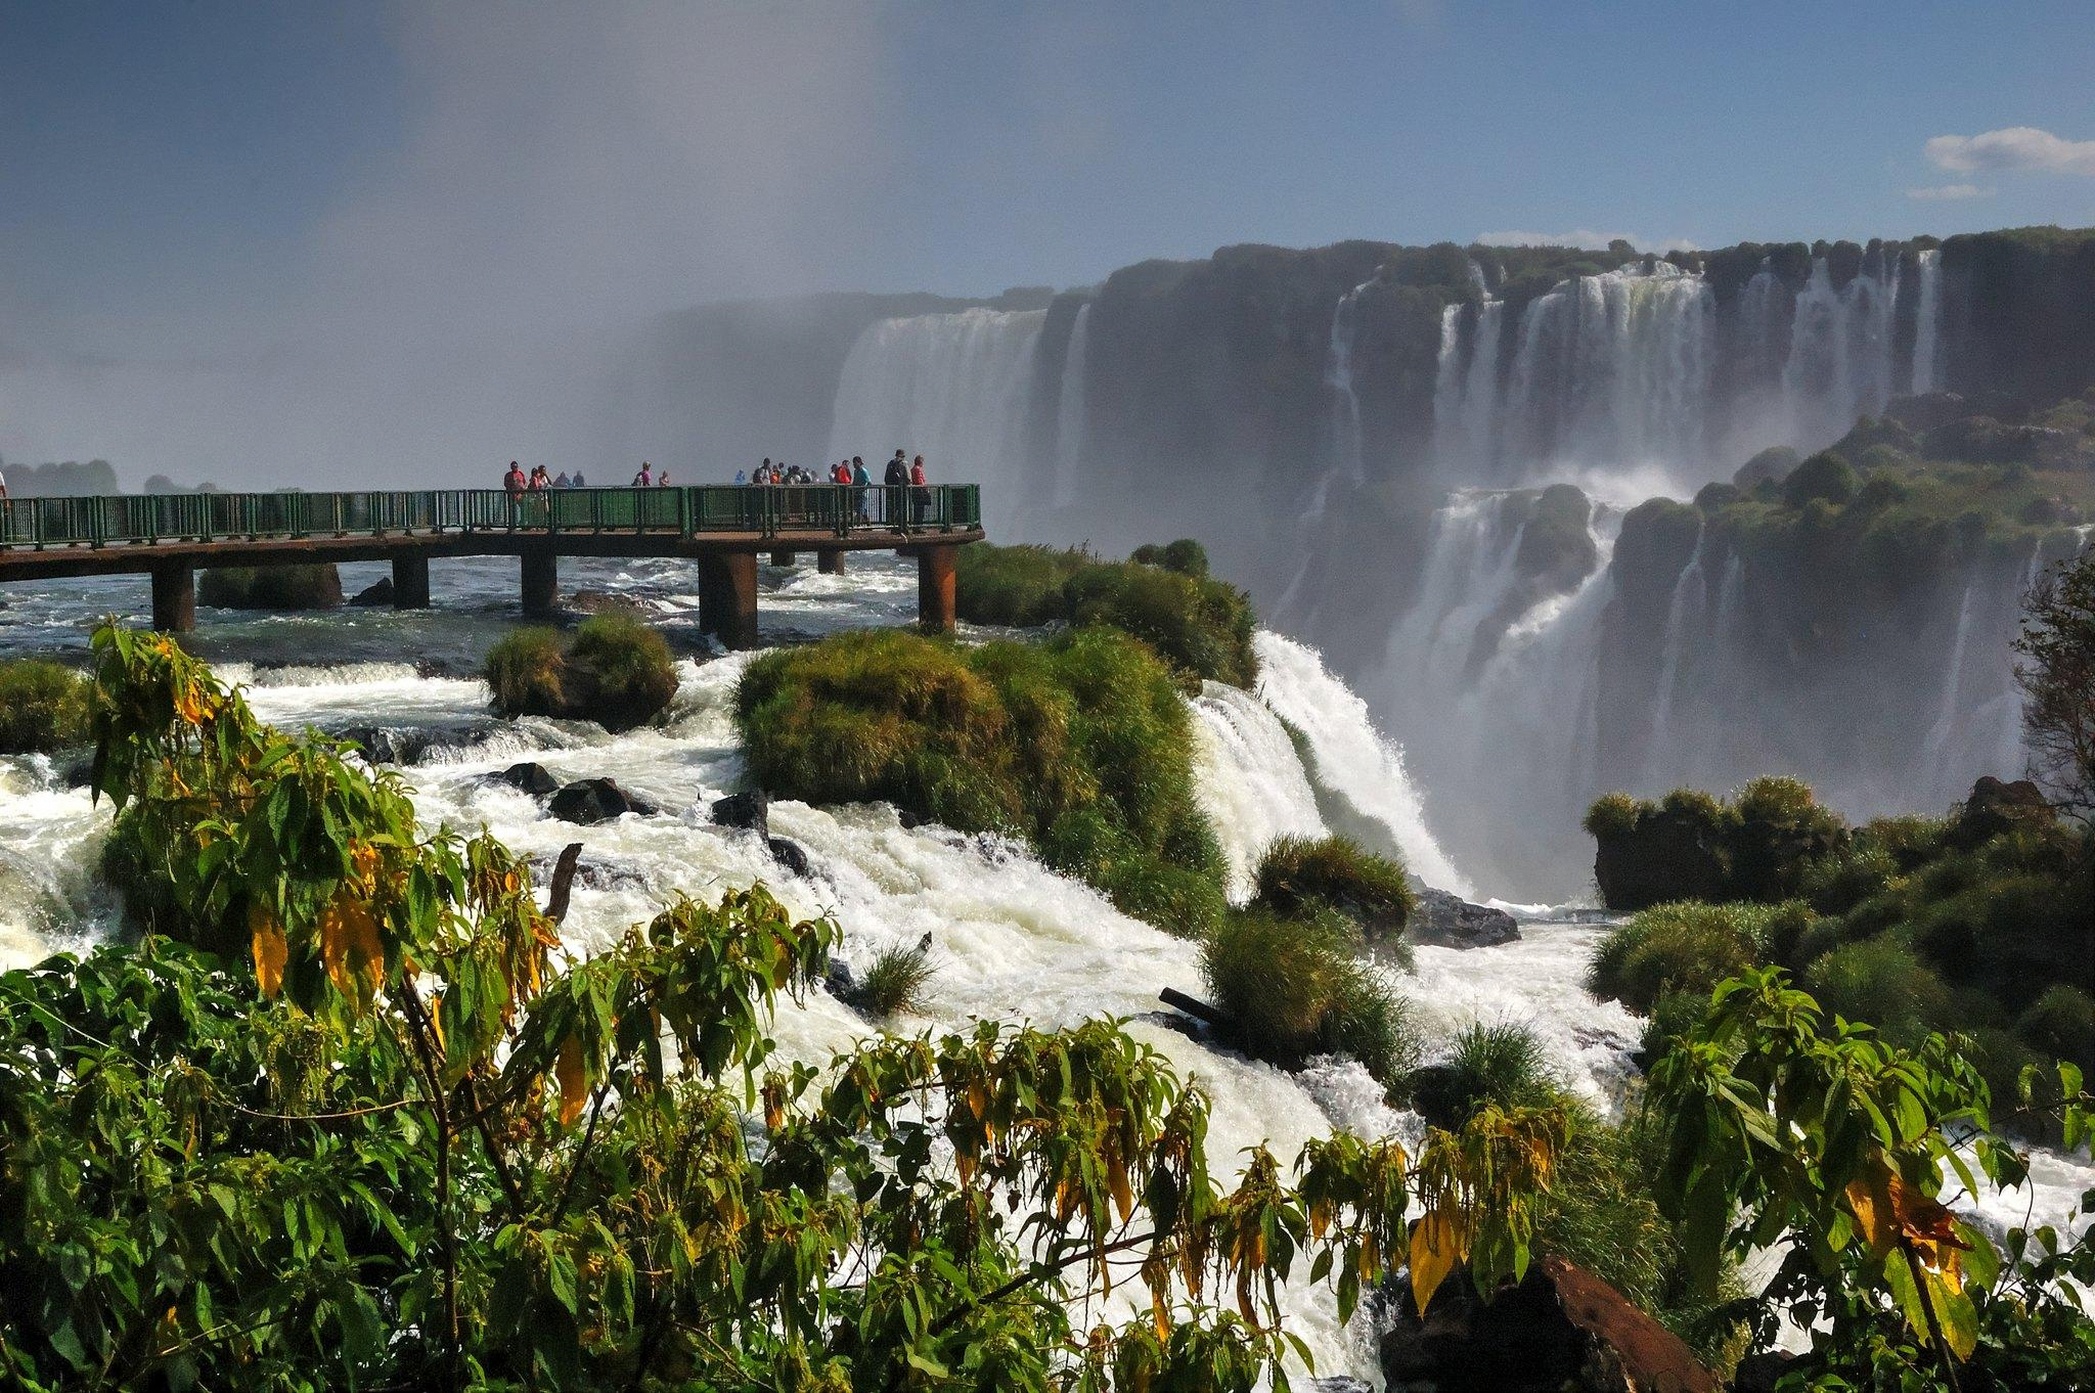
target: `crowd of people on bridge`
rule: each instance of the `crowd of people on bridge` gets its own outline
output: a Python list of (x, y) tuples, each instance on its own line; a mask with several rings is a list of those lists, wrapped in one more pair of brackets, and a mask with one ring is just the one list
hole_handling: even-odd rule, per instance
[[(807, 468), (765, 458), (754, 472), (736, 471), (734, 485), (750, 487), (802, 487), (828, 485), (852, 489), (856, 516), (860, 522), (924, 522), (930, 517), (932, 498), (924, 457), (920, 453), (912, 459), (899, 447), (887, 463), (878, 490), (861, 456), (840, 461), (820, 476)], [(512, 503), (520, 503), (528, 494), (589, 487), (581, 471), (552, 475), (544, 465), (537, 465), (528, 473), (513, 459), (502, 484)], [(632, 487), (672, 487), (668, 469), (656, 470), (644, 460), (632, 481)]]

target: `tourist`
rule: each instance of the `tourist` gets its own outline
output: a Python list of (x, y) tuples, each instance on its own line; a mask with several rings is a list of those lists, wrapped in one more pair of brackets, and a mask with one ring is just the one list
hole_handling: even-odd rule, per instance
[(528, 480), (518, 461), (513, 460), (504, 479), (504, 487), (512, 503), (519, 502), (528, 487)]
[(552, 488), (563, 490), (573, 487), (570, 477), (564, 470), (552, 480)]
[(851, 468), (848, 460), (840, 460), (832, 472), (831, 481), (840, 486), (848, 486), (851, 481)]
[(551, 480), (546, 467), (541, 464), (533, 469), (529, 479), (528, 487), (529, 491), (536, 492), (547, 491), (551, 486)]
[(884, 476), (885, 493), (884, 506), (886, 520), (901, 531), (907, 520), (906, 486), (910, 478), (904, 451), (898, 447), (886, 468)]
[(872, 522), (869, 510), (871, 477), (861, 457), (854, 456), (851, 461), (852, 467), (851, 481), (853, 486), (857, 517), (861, 523)]
[(909, 479), (913, 487), (916, 520), (920, 525), (928, 521), (930, 516), (932, 495), (928, 483), (928, 477), (923, 456), (915, 456)]
[(579, 489), (587, 486), (584, 476), (579, 469), (572, 477), (571, 487)]
[(644, 461), (639, 471), (634, 478), (633, 485), (639, 487), (646, 487), (652, 484), (652, 475), (651, 466)]
[(736, 486), (746, 486), (748, 483), (748, 476), (746, 471), (740, 470), (737, 471), (732, 482)]

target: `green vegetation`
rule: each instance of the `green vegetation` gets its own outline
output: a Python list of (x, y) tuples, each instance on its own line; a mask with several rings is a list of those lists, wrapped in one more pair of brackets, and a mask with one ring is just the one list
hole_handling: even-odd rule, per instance
[(1354, 951), (1357, 940), (1351, 924), (1327, 909), (1307, 917), (1285, 917), (1257, 907), (1229, 913), (1203, 944), (1203, 973), (1213, 1003), (1229, 1016), (1229, 1039), (1252, 1056), (1292, 1068), (1318, 1053), (1344, 1053), (1358, 1060), (1393, 1094), (1403, 1092), (1420, 1054), (1420, 1043), (1404, 1004)]
[(973, 623), (1032, 626), (1053, 622), (1114, 627), (1145, 641), (1188, 682), (1209, 679), (1249, 688), (1257, 677), (1257, 663), (1250, 644), (1256, 619), (1247, 597), (1238, 588), (1208, 577), (1206, 553), (1196, 541), (1182, 540), (1165, 546), (1139, 548), (1136, 560), (1124, 563), (1103, 562), (1082, 551), (1061, 551), (1039, 546), (999, 547), (981, 543), (961, 549), (955, 566), (958, 617)]
[(2020, 632), (2013, 646), (2018, 656), (2017, 679), (2025, 697), (2025, 730), (2035, 758), (2035, 769), (2062, 810), (2095, 820), (2095, 551), (2084, 550), (2041, 575), (2030, 596)]
[(1589, 968), (1587, 988), (1601, 998), (1621, 1001), (1632, 1010), (1647, 1014), (1668, 993), (1683, 992), (1706, 997), (1717, 983), (1761, 962), (1760, 940), (1770, 913), (1766, 907), (1740, 904), (1709, 904), (1689, 900), (1646, 908), (1606, 935)]
[[(1051, 1034), (985, 1022), (963, 1035), (870, 1041), (822, 1067), (770, 1068), (774, 999), (817, 978), (837, 931), (827, 920), (795, 922), (762, 887), (728, 892), (715, 907), (680, 899), (586, 961), (564, 958), (521, 861), (491, 839), (421, 832), (400, 780), (347, 759), (337, 742), (274, 732), (162, 635), (99, 632), (96, 789), (163, 880), (171, 931), (0, 977), (0, 1363), (24, 1388), (667, 1388), (1215, 1390), (1278, 1386), (1289, 1343), (1276, 1283), (1301, 1265), (1338, 1286), (1339, 1317), (1407, 1257), (1420, 1306), (1463, 1264), (1485, 1291), (1520, 1273), (1569, 1125), (1556, 1109), (1487, 1109), (1419, 1150), (1340, 1135), (1305, 1145), (1290, 1184), (1262, 1146), (1230, 1189), (1207, 1169), (1207, 1099), (1110, 1021)], [(1155, 1307), (1123, 1325), (1075, 1326), (1111, 1283), (1107, 1256), (1140, 1248), (1165, 1256), (1136, 1273)]]
[(247, 567), (217, 567), (204, 570), (198, 580), (197, 602), (203, 605), (222, 608), (261, 610), (299, 610), (338, 607), (344, 602), (337, 566), (329, 563)]
[(921, 944), (888, 944), (876, 951), (857, 985), (852, 1002), (874, 1015), (885, 1018), (901, 1012), (917, 1010), (921, 1006), (924, 992), (934, 974), (928, 948)]
[(1615, 910), (1633, 910), (1684, 899), (1779, 901), (1798, 893), (1810, 862), (1843, 849), (1848, 833), (1839, 816), (1817, 804), (1809, 787), (1790, 777), (1769, 777), (1751, 781), (1729, 805), (1697, 790), (1676, 790), (1655, 804), (1613, 792), (1595, 801), (1583, 824), (1597, 842), (1595, 873), (1604, 904)]
[(674, 660), (662, 636), (637, 619), (608, 613), (585, 620), (566, 643), (554, 629), (537, 627), (515, 630), (491, 648), (484, 667), (496, 710), (505, 716), (532, 715), (595, 720), (614, 733), (646, 724), (667, 707), (678, 689)]
[(90, 683), (82, 675), (60, 664), (39, 660), (23, 659), (0, 662), (0, 754), (51, 753), (87, 741)]
[(1353, 922), (1368, 940), (1394, 940), (1402, 931), (1415, 899), (1403, 866), (1392, 857), (1370, 853), (1350, 838), (1335, 835), (1315, 839), (1286, 836), (1276, 839), (1265, 852), (1255, 874), (1255, 904), (1284, 917), (1313, 914), (1321, 907), (1334, 910)]
[(1041, 643), (1003, 641), (967, 648), (898, 631), (840, 635), (806, 647), (768, 654), (749, 664), (736, 693), (736, 715), (752, 780), (774, 794), (823, 804), (882, 800), (965, 831), (996, 831), (1027, 838), (1049, 864), (1102, 888), (1124, 910), (1182, 935), (1197, 936), (1218, 922), (1224, 909), (1222, 853), (1194, 798), (1192, 727), (1173, 675), (1146, 646), (1109, 628), (1070, 629)]
[(1414, 1101), (1420, 1113), (1436, 1126), (1457, 1127), (1486, 1106), (1509, 1108), (1541, 1106), (1562, 1096), (1562, 1089), (1550, 1072), (1540, 1040), (1524, 1025), (1471, 1023), (1454, 1038), (1448, 1060), (1421, 1073)]

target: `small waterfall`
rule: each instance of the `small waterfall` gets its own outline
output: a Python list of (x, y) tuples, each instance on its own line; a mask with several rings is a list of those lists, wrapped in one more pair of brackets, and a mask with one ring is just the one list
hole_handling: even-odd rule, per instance
[(1790, 348), (1781, 379), (1791, 442), (1802, 448), (1818, 448), (1846, 434), (1859, 415), (1880, 415), (1892, 392), (1893, 312), (1899, 286), (1895, 260), (1891, 272), (1865, 270), (1836, 291), (1826, 257), (1815, 258), (1809, 280), (1796, 299)]
[(1916, 260), (1919, 286), (1910, 391), (1915, 395), (1939, 390), (1941, 386), (1940, 343), (1940, 325), (1942, 314), (1941, 278), (1941, 254), (1938, 248), (1917, 251)]
[(1959, 714), (1958, 701), (1963, 679), (1966, 647), (1972, 623), (1974, 604), (1978, 586), (1975, 579), (1967, 583), (1960, 602), (1952, 646), (1944, 673), (1944, 684), (1936, 719), (1925, 738), (1924, 750), (1933, 765), (1941, 766)]
[(1647, 782), (1664, 779), (1678, 767), (1669, 743), (1673, 714), (1682, 680), (1684, 658), (1708, 606), (1708, 589), (1704, 566), (1705, 528), (1699, 525), (1697, 541), (1691, 556), (1678, 578), (1670, 600), (1662, 645), (1662, 654), (1646, 758)]
[(1360, 407), (1353, 380), (1352, 359), (1359, 296), (1373, 283), (1372, 279), (1357, 286), (1340, 298), (1334, 311), (1324, 381), (1333, 394), (1332, 421), (1335, 466), (1340, 474), (1355, 485), (1365, 482), (1364, 442)]
[(1619, 477), (1655, 465), (1670, 473), (1690, 472), (1708, 460), (1707, 416), (1713, 358), (1714, 294), (1701, 276), (1662, 261), (1569, 280), (1529, 303), (1523, 313), (1505, 411), (1506, 452), (1533, 477), (1557, 467), (1586, 468)]
[(1466, 307), (1461, 301), (1445, 306), (1442, 311), (1433, 403), (1434, 419), (1434, 458), (1436, 466), (1444, 472), (1466, 454), (1462, 433), (1462, 406), (1464, 393), (1465, 363), (1462, 353), (1461, 321)]
[(1327, 832), (1298, 751), (1279, 718), (1256, 697), (1243, 690), (1210, 681), (1190, 703), (1199, 748), (1196, 769), (1199, 798), (1221, 840), (1230, 870), (1230, 898), (1239, 904), (1250, 897), (1257, 863), (1271, 842), (1282, 836), (1320, 837)]
[[(1434, 462), (1445, 477), (1481, 482), (1493, 474), (1498, 410), (1498, 358), (1504, 303), (1491, 295), (1482, 268), (1472, 259), (1468, 264), (1470, 278), (1480, 297), (1474, 308), (1458, 302), (1443, 311), (1434, 403)], [(1462, 332), (1465, 321), (1470, 326), (1467, 336)]]
[(1085, 376), (1087, 364), (1088, 323), (1093, 304), (1087, 301), (1078, 308), (1071, 332), (1060, 386), (1056, 422), (1055, 475), (1052, 501), (1055, 509), (1062, 510), (1074, 506), (1082, 462), (1088, 417)]
[(864, 329), (847, 356), (836, 393), (827, 459), (864, 455), (875, 468), (898, 447), (924, 456), (933, 480), (981, 483), (991, 530), (1006, 529), (1025, 499), (1025, 428), (1034, 375), (1034, 359), (1046, 311), (1002, 311), (974, 308), (959, 312), (883, 320)]
[(1407, 771), (1402, 751), (1378, 732), (1364, 701), (1326, 668), (1316, 649), (1263, 629), (1253, 639), (1261, 666), (1258, 693), (1275, 714), (1301, 733), (1309, 748), (1315, 781), (1350, 806), (1361, 817), (1385, 830), (1412, 872), (1432, 886), (1468, 895), (1475, 893), (1428, 829), (1420, 797)]

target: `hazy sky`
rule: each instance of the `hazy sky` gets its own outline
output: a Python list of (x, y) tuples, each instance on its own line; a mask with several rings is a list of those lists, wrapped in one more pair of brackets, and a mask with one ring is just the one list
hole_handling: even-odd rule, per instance
[[(1223, 244), (1627, 235), (1646, 244), (1883, 236), (2095, 218), (2095, 7), (2062, 4), (1324, 4), (614, 5), (0, 2), (0, 456), (144, 458), (160, 448), (178, 468), (261, 450), (325, 453), (387, 413), (401, 432), (442, 417), (465, 386), (433, 372), (512, 383), (549, 337), (575, 342), (649, 312), (708, 299), (832, 287), (989, 293), (1013, 284), (1081, 285), (1146, 256), (1200, 256)], [(254, 403), (246, 435), (215, 424), (241, 399)], [(321, 365), (345, 390), (308, 399)]]

